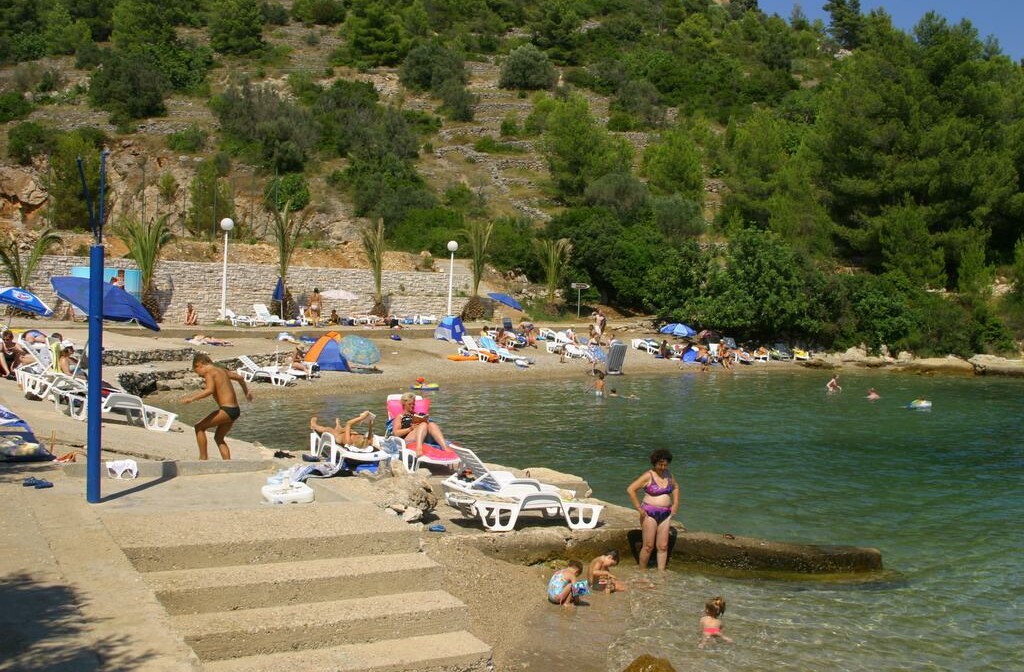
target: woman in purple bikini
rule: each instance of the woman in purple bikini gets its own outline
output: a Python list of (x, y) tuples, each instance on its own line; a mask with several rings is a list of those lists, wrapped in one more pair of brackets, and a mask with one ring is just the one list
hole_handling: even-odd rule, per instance
[[(650, 461), (653, 467), (635, 480), (627, 488), (627, 492), (635, 507), (641, 513), (642, 547), (639, 554), (639, 565), (641, 570), (646, 570), (652, 551), (657, 548), (657, 565), (659, 570), (665, 570), (668, 557), (668, 544), (671, 519), (677, 513), (679, 504), (679, 490), (677, 482), (669, 470), (672, 454), (666, 449), (658, 449), (650, 454)], [(644, 493), (643, 502), (639, 502), (638, 493), (642, 489)]]

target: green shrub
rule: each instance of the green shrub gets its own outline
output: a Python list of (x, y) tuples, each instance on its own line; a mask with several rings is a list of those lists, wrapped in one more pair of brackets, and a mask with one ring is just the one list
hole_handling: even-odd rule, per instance
[(34, 122), (23, 122), (11, 127), (8, 131), (8, 155), (22, 165), (29, 165), (34, 157), (52, 151), (55, 145), (56, 140), (54, 131)]
[(474, 113), (473, 107), (478, 101), (478, 97), (470, 92), (465, 86), (454, 80), (449, 80), (441, 86), (439, 94), (443, 101), (442, 110), (448, 118), (454, 121), (473, 121)]
[(295, 212), (304, 209), (310, 202), (310, 194), (307, 181), (302, 173), (291, 173), (269, 180), (264, 189), (264, 203), (269, 210), (283, 211), (285, 204), (290, 201), (290, 211)]
[(461, 85), (467, 81), (463, 59), (458, 53), (445, 47), (437, 41), (432, 41), (416, 47), (411, 50), (403, 61), (399, 71), (400, 80), (404, 86), (414, 91), (432, 91), (438, 94), (448, 82), (454, 81)]
[(293, 17), (297, 20), (307, 24), (334, 25), (340, 23), (344, 20), (346, 11), (344, 4), (338, 0), (295, 0), (291, 12)]
[(21, 118), (28, 115), (34, 107), (19, 93), (12, 91), (0, 94), (0, 123), (6, 122)]
[(268, 2), (264, 2), (261, 9), (265, 21), (268, 25), (277, 26), (287, 25), (289, 19), (288, 10), (282, 5), (278, 3)]
[(208, 133), (193, 123), (183, 130), (170, 134), (167, 138), (167, 144), (169, 148), (175, 151), (193, 153), (199, 151), (205, 146), (208, 135)]
[(508, 112), (502, 121), (500, 128), (500, 135), (503, 137), (516, 137), (520, 135), (521, 131), (518, 121), (518, 116), (513, 112)]
[(255, 0), (221, 0), (216, 10), (212, 14), (209, 26), (210, 45), (217, 52), (244, 56), (261, 51), (265, 46), (262, 36), (262, 29), (264, 18), (260, 7)]
[(525, 44), (511, 52), (502, 65), (499, 78), (499, 87), (507, 89), (533, 90), (550, 88), (555, 83), (557, 76), (554, 67), (543, 52), (532, 44)]
[(95, 107), (109, 111), (115, 119), (135, 119), (162, 115), (165, 111), (163, 96), (167, 86), (166, 80), (154, 59), (149, 54), (141, 53), (126, 55), (114, 51), (108, 53), (102, 68), (97, 68), (90, 77), (89, 101)]

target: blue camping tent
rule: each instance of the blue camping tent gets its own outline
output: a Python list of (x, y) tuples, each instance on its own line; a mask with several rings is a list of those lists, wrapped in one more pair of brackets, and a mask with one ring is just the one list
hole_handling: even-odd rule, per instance
[(444, 316), (441, 320), (434, 333), (434, 338), (438, 340), (447, 340), (462, 343), (462, 337), (465, 333), (465, 328), (460, 317), (456, 316)]
[(304, 361), (317, 363), (322, 371), (340, 371), (347, 372), (351, 370), (346, 359), (342, 353), (340, 347), (341, 335), (337, 332), (331, 331), (319, 338), (306, 354)]

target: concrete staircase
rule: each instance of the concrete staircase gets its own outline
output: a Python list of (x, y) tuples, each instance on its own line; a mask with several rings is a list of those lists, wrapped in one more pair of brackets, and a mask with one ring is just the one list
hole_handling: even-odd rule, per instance
[(463, 603), (441, 589), (441, 567), (419, 551), (419, 531), (384, 514), (370, 503), (319, 501), (311, 506), (262, 506), (258, 508), (170, 511), (154, 514), (104, 513), (104, 525), (169, 614), (172, 627), (196, 653), (206, 669), (219, 671), (392, 670), (485, 670), (490, 662), (490, 647), (468, 632), (468, 610)]

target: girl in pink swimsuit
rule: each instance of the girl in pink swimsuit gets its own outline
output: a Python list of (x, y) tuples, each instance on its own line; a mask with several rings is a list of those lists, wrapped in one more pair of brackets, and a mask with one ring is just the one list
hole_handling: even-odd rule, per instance
[[(679, 504), (679, 491), (677, 482), (669, 470), (672, 456), (668, 450), (659, 449), (652, 452), (650, 459), (653, 469), (647, 471), (631, 483), (627, 488), (627, 492), (635, 508), (639, 511), (643, 542), (638, 558), (641, 571), (646, 569), (653, 551), (657, 549), (657, 565), (659, 570), (664, 570), (667, 564), (669, 535), (672, 517), (677, 513)], [(642, 504), (638, 494), (642, 489), (644, 493)]]
[(723, 627), (720, 616), (724, 613), (726, 605), (724, 598), (719, 596), (707, 601), (705, 605), (705, 614), (700, 620), (700, 624), (702, 635), (698, 648), (703, 649), (707, 643), (714, 639), (718, 639), (729, 644), (733, 643), (733, 640), (721, 633)]

